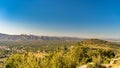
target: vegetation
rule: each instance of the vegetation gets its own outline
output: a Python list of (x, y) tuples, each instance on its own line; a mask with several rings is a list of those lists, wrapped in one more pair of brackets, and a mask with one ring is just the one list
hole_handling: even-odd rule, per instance
[[(11, 42), (8, 44), (15, 44), (13, 47), (13, 45), (11, 46), (9, 45), (10, 50), (8, 50), (10, 56), (4, 61), (4, 68), (78, 68), (82, 66), (83, 65), (87, 65), (87, 68), (103, 68), (106, 66), (103, 64), (110, 64), (111, 60), (117, 56), (119, 51), (114, 49), (116, 48), (120, 48), (118, 44), (114, 44), (106, 41), (94, 39), (91, 39), (87, 40), (79, 42), (66, 42), (58, 41), (54, 42), (50, 41), (44, 41), (47, 43), (39, 43), (39, 44), (35, 42), (35, 45), (32, 41), (32, 43), (29, 47), (28, 43), (26, 46), (25, 44), (21, 46), (20, 43), (11, 43)], [(36, 45), (37, 44), (39, 45)]]

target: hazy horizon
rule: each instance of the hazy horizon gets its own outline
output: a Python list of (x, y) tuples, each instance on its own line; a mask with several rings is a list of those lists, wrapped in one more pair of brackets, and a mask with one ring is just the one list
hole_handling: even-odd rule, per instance
[(69, 0), (63, 1), (65, 0), (50, 0), (52, 1), (46, 0), (39, 0), (34, 1), (30, 0), (29, 1), (27, 0), (21, 1), (23, 0), (8, 0), (4, 1), (0, 1), (0, 33), (11, 34), (30, 34), (35, 35), (54, 36), (62, 36), (73, 37), (92, 38), (115, 38), (120, 39), (120, 16), (119, 10), (120, 4), (115, 0), (97, 0), (99, 1), (91, 0), (79, 0), (81, 1), (75, 0), (73, 1)]

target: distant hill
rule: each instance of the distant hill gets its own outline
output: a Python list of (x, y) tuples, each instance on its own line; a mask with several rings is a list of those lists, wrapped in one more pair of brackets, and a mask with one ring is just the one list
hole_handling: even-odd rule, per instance
[[(82, 42), (91, 43), (92, 44), (93, 41), (93, 42), (98, 44), (98, 43), (109, 43), (107, 41), (103, 41), (103, 40), (97, 40), (97, 39), (88, 39), (87, 41), (85, 38), (76, 38), (76, 37), (55, 37), (55, 36), (36, 36), (36, 35), (27, 35), (27, 34), (21, 34), (21, 35), (8, 35), (8, 34), (3, 34), (3, 33), (0, 33), (0, 41), (41, 41), (41, 40), (46, 40), (46, 41), (54, 41), (55, 40), (55, 41), (82, 41)], [(119, 39), (104, 39), (112, 42), (119, 42), (120, 41)], [(83, 41), (84, 40), (84, 41)]]
[(20, 34), (22, 35), (12, 35), (4, 34), (0, 33), (0, 41), (21, 41), (34, 40), (40, 40), (40, 38), (36, 36), (30, 35)]
[(92, 48), (103, 48), (101, 49), (107, 48), (118, 49), (120, 46), (120, 44), (115, 43), (104, 40), (96, 39), (87, 39), (82, 41), (79, 43), (85, 46), (88, 46)]
[(58, 40), (71, 41), (79, 41), (84, 40), (82, 38), (78, 38), (68, 37), (55, 37), (43, 36), (29, 35), (25, 34), (17, 35), (12, 35), (4, 34), (0, 33), (0, 41), (34, 41), (47, 40)]
[(93, 45), (91, 44), (95, 45), (95, 44), (99, 45), (100, 43), (100, 45), (104, 44), (109, 45), (113, 43), (103, 40), (97, 39), (87, 39), (80, 42), (84, 44), (88, 44)]

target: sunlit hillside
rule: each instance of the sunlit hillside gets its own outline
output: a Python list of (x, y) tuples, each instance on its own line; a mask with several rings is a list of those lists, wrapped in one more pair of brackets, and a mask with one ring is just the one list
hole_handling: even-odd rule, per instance
[(119, 48), (120, 50), (120, 45), (110, 42), (102, 40), (96, 39), (87, 39), (79, 42), (75, 41), (71, 42), (65, 41), (58, 41), (60, 42), (54, 41), (49, 41), (51, 42), (46, 41), (36, 42), (31, 42), (33, 43), (27, 42), (30, 43), (25, 45), (20, 44), (23, 42), (12, 42), (1, 43), (1, 49), (1, 67), (8, 68), (84, 68), (85, 65), (85, 68), (105, 68), (110, 67), (114, 68), (118, 66), (119, 66), (119, 60), (120, 62), (119, 56), (120, 58), (119, 52), (120, 54)]

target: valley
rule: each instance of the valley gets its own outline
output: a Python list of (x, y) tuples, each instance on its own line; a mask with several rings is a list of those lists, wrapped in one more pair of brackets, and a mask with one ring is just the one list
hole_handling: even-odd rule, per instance
[[(87, 39), (69, 38), (57, 38), (57, 37), (53, 39), (54, 38), (49, 37), (49, 41), (48, 38), (43, 40), (44, 39), (25, 40), (23, 42), (23, 39), (26, 39), (26, 36), (29, 37), (26, 35), (25, 37), (20, 40), (14, 41), (15, 40), (9, 41), (5, 41), (5, 40), (0, 42), (0, 67), (3, 68), (119, 68), (120, 60), (119, 61), (120, 53), (120, 44), (119, 44), (116, 42), (111, 42), (103, 40), (97, 39)], [(115, 60), (116, 59), (118, 60)]]

